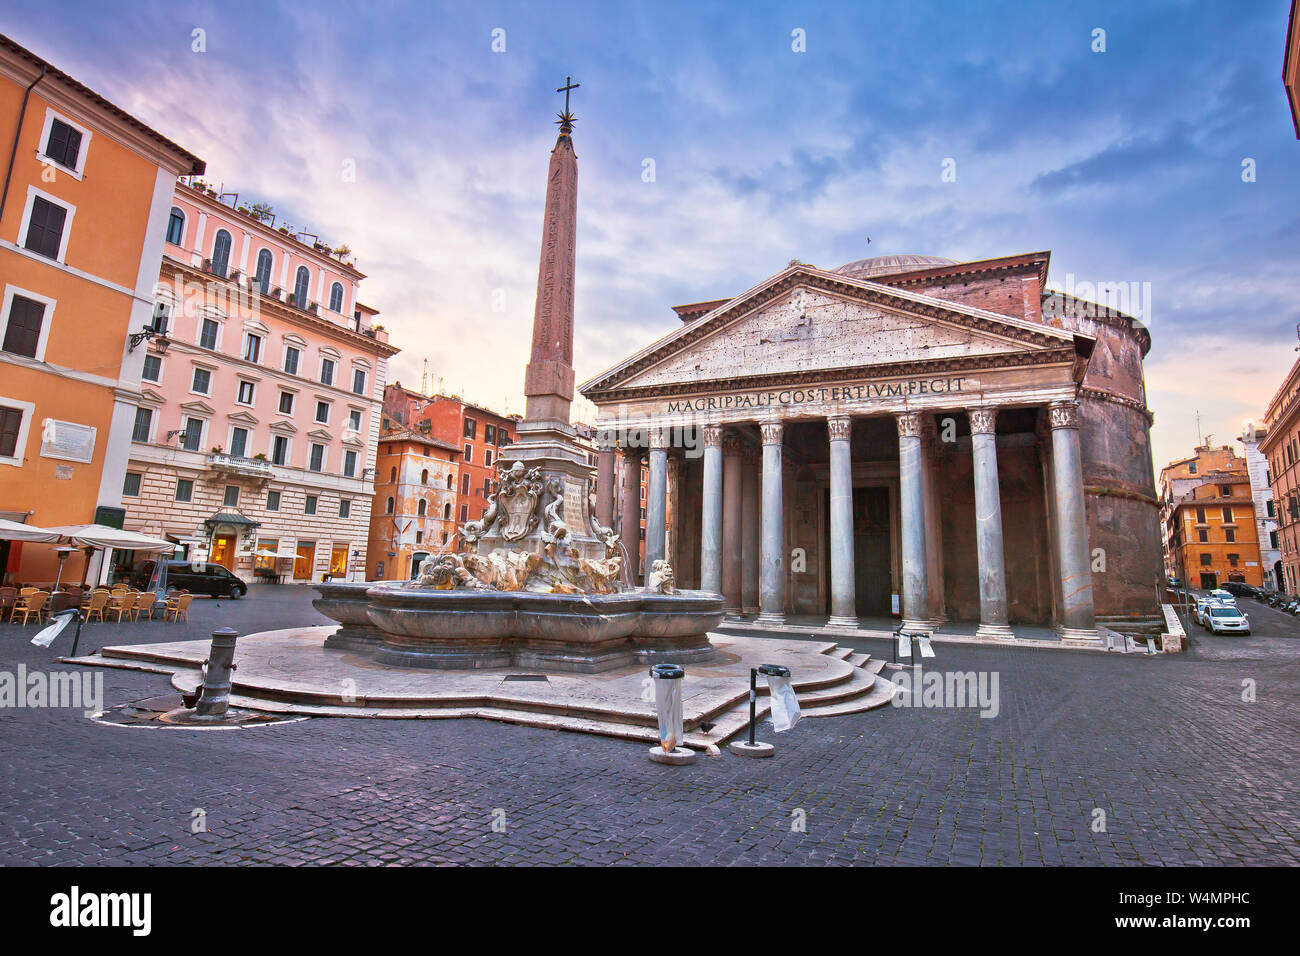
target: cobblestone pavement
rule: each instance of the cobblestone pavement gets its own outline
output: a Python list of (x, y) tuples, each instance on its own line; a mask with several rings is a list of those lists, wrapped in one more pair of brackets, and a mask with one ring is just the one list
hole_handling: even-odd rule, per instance
[[(998, 672), (1001, 711), (990, 719), (971, 709), (884, 709), (862, 715), (804, 720), (789, 734), (760, 733), (779, 746), (775, 760), (705, 757), (685, 769), (650, 764), (643, 745), (474, 720), (421, 721), (321, 719), (238, 730), (147, 729), (103, 726), (72, 709), (0, 709), (0, 864), (392, 863), (987, 864), (1294, 864), (1300, 861), (1299, 637), (1258, 635), (1247, 646), (1193, 629), (1190, 654), (1158, 658), (1040, 650), (939, 646), (936, 667)], [(88, 626), (82, 647), (201, 637), (225, 623), (241, 631), (319, 622), (308, 588), (260, 586), (241, 602), (196, 601), (189, 623)], [(0, 624), (0, 672), (50, 667), (55, 652), (67, 653), (67, 638), (47, 650), (28, 643), (34, 629)], [(161, 675), (103, 670), (105, 704), (142, 699), (168, 690)], [(195, 810), (206, 813), (206, 832), (190, 832)], [(1254, 681), (1256, 702), (1243, 702), (1243, 681)], [(862, 641), (863, 650), (887, 654), (884, 642)]]

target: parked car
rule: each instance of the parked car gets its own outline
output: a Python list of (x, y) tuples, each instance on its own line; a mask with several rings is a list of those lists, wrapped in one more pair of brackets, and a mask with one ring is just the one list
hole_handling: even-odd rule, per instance
[[(239, 598), (247, 594), (247, 584), (220, 564), (179, 560), (170, 560), (167, 569), (167, 587), (187, 591), (193, 594), (216, 597)], [(154, 570), (155, 561), (148, 560), (141, 562), (131, 579), (132, 586), (143, 589), (147, 587)]]
[(1226, 633), (1235, 633), (1250, 634), (1249, 618), (1234, 607), (1221, 607), (1211, 607), (1208, 612), (1208, 628), (1213, 634)]
[(1217, 588), (1209, 591), (1207, 597), (1234, 606), (1236, 605), (1236, 596), (1231, 592), (1222, 588)]
[(1237, 597), (1253, 597), (1260, 593), (1260, 589), (1242, 582), (1229, 581), (1223, 584), (1222, 589)]
[(1203, 627), (1208, 627), (1208, 618), (1210, 610), (1217, 607), (1224, 607), (1222, 603), (1212, 598), (1200, 598), (1196, 604), (1193, 613), (1194, 620)]

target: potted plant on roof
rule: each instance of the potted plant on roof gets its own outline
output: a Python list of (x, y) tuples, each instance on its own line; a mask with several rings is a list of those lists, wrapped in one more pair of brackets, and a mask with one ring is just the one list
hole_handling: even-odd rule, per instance
[(258, 202), (251, 205), (251, 214), (260, 221), (265, 221), (273, 217), (273, 209), (269, 204), (262, 202)]

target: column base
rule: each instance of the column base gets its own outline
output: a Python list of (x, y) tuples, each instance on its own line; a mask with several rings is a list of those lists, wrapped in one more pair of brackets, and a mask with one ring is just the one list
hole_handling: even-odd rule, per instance
[(760, 611), (754, 623), (756, 624), (783, 625), (787, 622), (784, 613)]
[(860, 626), (860, 622), (857, 617), (831, 615), (828, 619), (825, 626), (828, 627), (852, 629), (858, 629)]
[(738, 618), (742, 616), (742, 612), (740, 608), (735, 606), (724, 607), (724, 615), (728, 618)]
[(1096, 645), (1101, 643), (1101, 636), (1097, 629), (1093, 628), (1084, 629), (1067, 627), (1059, 624), (1053, 628), (1063, 642)]
[(976, 637), (984, 639), (1007, 641), (1014, 641), (1014, 635), (1011, 628), (1005, 624), (989, 624), (981, 623), (976, 631)]
[(758, 606), (743, 606), (742, 611), (742, 616), (755, 616), (759, 614), (761, 610)]
[(933, 636), (938, 626), (936, 622), (925, 620), (916, 620), (904, 619), (902, 623), (902, 631), (909, 634), (918, 634), (922, 633), (927, 636)]

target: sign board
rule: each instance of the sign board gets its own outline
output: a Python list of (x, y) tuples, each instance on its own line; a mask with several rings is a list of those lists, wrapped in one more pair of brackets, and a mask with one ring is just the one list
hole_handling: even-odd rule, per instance
[(48, 418), (44, 420), (42, 431), (41, 457), (84, 463), (90, 463), (93, 457), (97, 431), (95, 427)]
[(917, 636), (916, 642), (923, 658), (933, 658), (935, 655), (931, 645), (930, 637), (924, 636)]
[(891, 593), (891, 615), (897, 617), (901, 614), (899, 595), (896, 593)]

